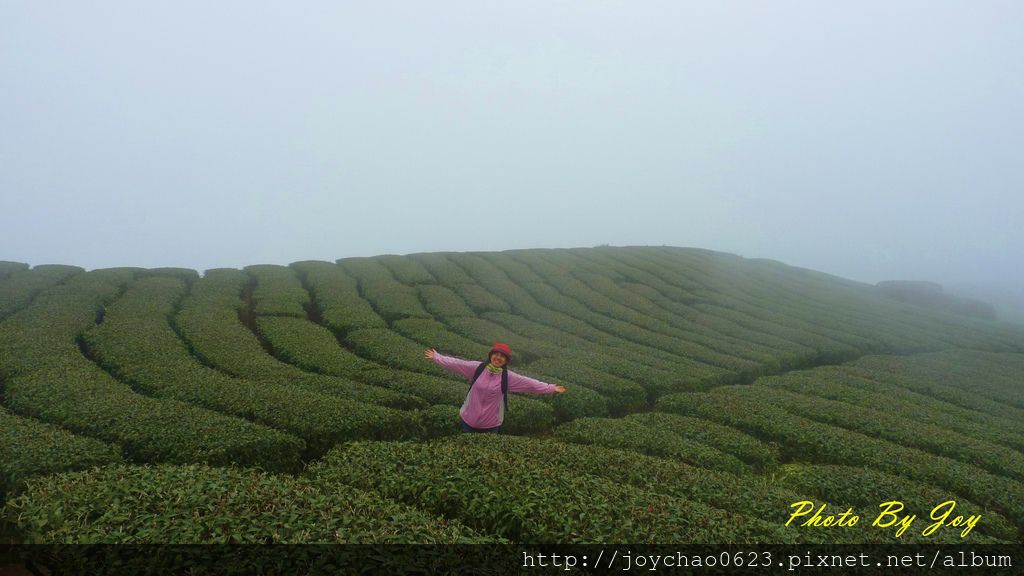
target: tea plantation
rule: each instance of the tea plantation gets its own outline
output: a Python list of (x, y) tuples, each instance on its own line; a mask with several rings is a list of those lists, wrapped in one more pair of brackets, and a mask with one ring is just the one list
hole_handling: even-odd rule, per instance
[[(759, 543), (1024, 542), (1024, 327), (903, 303), (868, 285), (776, 262), (698, 249), (663, 247), (601, 247), (488, 253), (432, 253), (207, 270), (116, 268), (87, 271), (75, 266), (0, 262), (0, 520), (5, 541), (32, 543), (410, 543)], [(511, 395), (501, 434), (464, 434), (457, 416), (469, 383), (422, 357), (425, 349), (479, 361), (496, 340), (511, 344), (515, 372), (566, 388), (564, 395)], [(823, 517), (852, 510), (861, 520), (853, 526), (803, 526), (810, 514), (788, 523), (797, 502), (826, 506)], [(872, 525), (883, 503), (896, 500), (922, 519), (907, 531)], [(955, 509), (940, 528), (923, 535), (934, 509), (953, 500)], [(966, 535), (954, 517), (979, 517)]]

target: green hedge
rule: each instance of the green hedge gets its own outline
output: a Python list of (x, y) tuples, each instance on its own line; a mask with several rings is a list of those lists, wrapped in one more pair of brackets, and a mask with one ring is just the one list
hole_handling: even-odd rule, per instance
[(1024, 411), (1024, 386), (1019, 385), (1024, 379), (1024, 366), (1017, 365), (1021, 355), (1004, 353), (991, 353), (980, 351), (945, 351), (938, 353), (912, 356), (906, 359), (896, 373), (915, 378), (952, 384), (969, 392), (1013, 407), (1019, 411)]
[(693, 365), (678, 357), (668, 360), (651, 353), (652, 349), (625, 342), (611, 342), (597, 343), (573, 336), (558, 329), (543, 325), (521, 316), (497, 313), (486, 313), (484, 318), (506, 327), (513, 332), (537, 341), (559, 342), (565, 347), (558, 357), (572, 357), (576, 363), (598, 369), (642, 385), (653, 398), (666, 393), (688, 390), (700, 390), (733, 380), (736, 375), (721, 369), (704, 365), (700, 366)]
[(359, 356), (371, 360), (387, 367), (439, 376), (450, 376), (450, 372), (443, 370), (424, 358), (423, 353), (427, 346), (387, 329), (362, 329), (350, 332), (344, 338), (344, 344)]
[(905, 389), (918, 394), (968, 410), (999, 418), (1007, 424), (1003, 425), (1012, 430), (1019, 429), (1021, 411), (1017, 408), (964, 388), (964, 377), (954, 377), (948, 372), (941, 370), (925, 377), (909, 372), (907, 362), (899, 357), (877, 356), (867, 356), (843, 365), (843, 369), (855, 376)]
[[(771, 529), (760, 541), (767, 543), (892, 543), (896, 542), (937, 543), (963, 543), (958, 534), (951, 531), (927, 537), (908, 532), (895, 540), (892, 532), (869, 526), (870, 522), (861, 522), (857, 526), (830, 531), (796, 526), (784, 527), (793, 503), (813, 498), (818, 505), (826, 504), (828, 510), (844, 511), (850, 506), (863, 520), (878, 513), (878, 503), (857, 507), (851, 502), (827, 495), (814, 499), (812, 494), (790, 486), (773, 474), (770, 478), (758, 475), (738, 476), (725, 472), (695, 467), (684, 463), (622, 450), (591, 445), (585, 446), (548, 439), (512, 438), (524, 447), (513, 452), (517, 460), (560, 467), (578, 474), (594, 475), (611, 481), (706, 504), (741, 516), (766, 521)], [(488, 445), (496, 452), (509, 451), (504, 442), (489, 438), (470, 442)], [(993, 542), (992, 538), (975, 533), (969, 539), (976, 543)], [(460, 437), (449, 439), (453, 442), (465, 441)]]
[[(628, 263), (630, 267), (648, 276), (633, 274), (641, 283), (657, 286), (677, 302), (688, 304), (703, 314), (730, 320), (743, 327), (777, 336), (815, 349), (821, 357), (833, 361), (842, 361), (856, 357), (863, 353), (862, 349), (843, 340), (841, 335), (831, 332), (838, 340), (819, 332), (830, 332), (821, 326), (790, 315), (777, 312), (779, 303), (754, 300), (753, 304), (728, 286), (720, 286), (714, 290), (703, 290), (694, 272), (680, 273), (662, 261), (652, 261), (653, 251), (644, 249), (625, 249), (607, 252), (609, 257)], [(854, 339), (857, 343), (867, 345), (871, 342), (861, 339)]]
[(434, 252), (430, 253), (419, 253), (410, 255), (407, 257), (419, 263), (439, 282), (447, 284), (472, 283), (474, 282), (465, 272), (461, 267), (452, 260), (452, 256), (457, 257), (457, 254), (445, 252)]
[(360, 357), (340, 345), (332, 333), (326, 328), (304, 320), (282, 317), (259, 317), (256, 322), (260, 333), (269, 343), (278, 357), (305, 370), (344, 377), (420, 397), (432, 404), (442, 404), (461, 405), (465, 395), (461, 384), (450, 378), (392, 369)]
[(592, 312), (587, 306), (566, 306), (564, 302), (567, 297), (558, 292), (554, 287), (546, 284), (530, 285), (529, 292), (536, 297), (538, 302), (554, 311), (564, 313), (575, 319), (586, 322), (593, 327), (588, 333), (595, 329), (642, 346), (648, 346), (694, 362), (714, 366), (739, 373), (759, 374), (765, 372), (765, 367), (758, 363), (719, 353), (699, 342), (683, 339), (680, 334), (669, 335), (652, 331), (648, 328)]
[(418, 413), (423, 428), (425, 437), (436, 437), (456, 435), (462, 433), (460, 421), (459, 408), (451, 405), (434, 405)]
[(9, 276), (0, 280), (0, 320), (28, 304), (34, 297), (44, 290), (65, 281), (72, 276), (85, 272), (82, 268), (76, 266), (54, 265), (39, 265), (30, 270), (14, 268)]
[(338, 261), (338, 266), (358, 281), (360, 294), (369, 301), (377, 313), (388, 322), (409, 317), (429, 318), (430, 314), (423, 308), (415, 288), (401, 283), (375, 258), (346, 258)]
[[(563, 259), (555, 263), (547, 261), (556, 258), (551, 251), (536, 251), (520, 259), (530, 262), (532, 267), (542, 278), (541, 283), (521, 284), (540, 304), (585, 321), (599, 329), (637, 343), (663, 350), (699, 362), (742, 373), (757, 374), (766, 372), (770, 368), (771, 358), (760, 358), (754, 361), (712, 349), (705, 345), (704, 339), (669, 325), (662, 317), (652, 317), (633, 310), (601, 294), (571, 275), (571, 264)], [(496, 256), (493, 261), (502, 262)], [(519, 275), (509, 275), (515, 279)]]
[(432, 284), (421, 284), (416, 287), (418, 295), (426, 310), (435, 317), (447, 323), (452, 319), (463, 317), (471, 317), (475, 315), (474, 311), (469, 307), (463, 298), (450, 288), (444, 286)]
[(196, 270), (187, 268), (173, 267), (162, 267), (140, 270), (137, 275), (138, 278), (152, 276), (166, 276), (178, 279), (188, 284), (192, 283), (199, 279), (200, 275)]
[(98, 543), (137, 544), (209, 544), (232, 543), (258, 544), (341, 543), (471, 543), (494, 542), (494, 538), (483, 536), (456, 521), (446, 520), (345, 484), (314, 483), (306, 479), (270, 474), (251, 469), (217, 468), (196, 465), (178, 466), (128, 466), (118, 465), (83, 472), (67, 473), (30, 481), (25, 493), (9, 502), (3, 512), (19, 529), (25, 543), (93, 544)]
[(994, 473), (1024, 480), (1024, 455), (1016, 450), (991, 442), (974, 438), (948, 429), (945, 416), (938, 412), (921, 419), (910, 419), (887, 404), (880, 411), (879, 406), (862, 407), (839, 401), (810, 396), (785, 390), (776, 385), (781, 381), (801, 378), (790, 373), (782, 376), (760, 378), (748, 393), (752, 399), (779, 406), (792, 413), (816, 421), (891, 441), (902, 446), (913, 447), (979, 467)]
[(72, 432), (122, 446), (126, 457), (135, 461), (158, 462), (258, 465), (270, 469), (297, 469), (304, 444), (300, 439), (277, 431), (180, 402), (153, 398), (136, 394), (129, 386), (117, 381), (83, 355), (76, 338), (95, 323), (100, 306), (114, 299), (139, 269), (102, 269), (75, 276), (65, 284), (44, 292), (28, 307), (0, 324), (0, 371), (4, 381), (4, 403), (12, 412), (60, 426)]
[(840, 464), (867, 467), (942, 487), (973, 500), (982, 506), (997, 507), (1019, 526), (1024, 524), (1024, 483), (986, 472), (978, 467), (807, 419), (766, 402), (751, 394), (750, 387), (722, 387), (710, 393), (673, 394), (659, 400), (657, 410), (701, 417), (737, 428), (763, 440), (779, 442), (781, 459), (795, 459), (823, 464)]
[(309, 302), (309, 294), (303, 286), (295, 270), (287, 266), (271, 265), (252, 265), (243, 269), (249, 276), (254, 284), (252, 292), (253, 307), (256, 314), (261, 315), (281, 315), (307, 318), (306, 306)]
[[(850, 365), (837, 366), (824, 366), (804, 371), (787, 373), (785, 378), (773, 380), (770, 385), (806, 395), (839, 401), (861, 407), (874, 409), (881, 406), (911, 421), (939, 420), (949, 429), (983, 441), (1000, 444), (1024, 453), (1024, 422), (1003, 416), (994, 415), (962, 407), (953, 402), (943, 401), (923, 393), (938, 388), (933, 381), (924, 380), (918, 382), (920, 393), (906, 387), (870, 379), (861, 374), (854, 374)], [(956, 393), (968, 396), (961, 389), (957, 388)]]
[(402, 284), (409, 286), (420, 284), (435, 284), (436, 280), (429, 270), (420, 262), (407, 256), (395, 255), (383, 255), (372, 258), (374, 262), (379, 264), (389, 271), (394, 280)]
[(563, 380), (557, 377), (538, 372), (531, 367), (530, 371), (536, 378), (551, 384), (565, 386), (565, 392), (553, 395), (550, 400), (558, 421), (565, 422), (584, 417), (607, 417), (611, 413), (609, 399), (603, 396), (591, 388), (570, 380)]
[(75, 433), (122, 445), (126, 458), (138, 462), (205, 463), (213, 465), (235, 464), (262, 467), (268, 470), (294, 470), (299, 467), (305, 444), (294, 436), (241, 419), (216, 413), (184, 402), (153, 398), (136, 394), (126, 385), (116, 381), (99, 368), (85, 361), (81, 364), (54, 365), (55, 371), (16, 377), (6, 384), (5, 402), (12, 411), (61, 426)]
[(554, 436), (562, 441), (630, 450), (653, 456), (663, 457), (688, 463), (696, 466), (739, 474), (750, 473), (752, 469), (734, 456), (723, 452), (711, 446), (651, 426), (647, 423), (627, 417), (625, 418), (581, 418), (557, 427), (554, 432)]
[(819, 290), (813, 290), (792, 271), (778, 279), (770, 277), (778, 272), (772, 267), (757, 269), (752, 266), (739, 265), (743, 259), (735, 261), (716, 255), (700, 255), (689, 251), (651, 251), (647, 257), (656, 262), (658, 268), (671, 274), (684, 275), (700, 282), (716, 295), (716, 299), (732, 308), (745, 311), (755, 316), (781, 318), (783, 324), (794, 326), (806, 326), (812, 331), (854, 346), (863, 353), (892, 351), (915, 352), (928, 345), (907, 334), (897, 335), (892, 333), (892, 329), (900, 330), (897, 325), (880, 314), (865, 321), (865, 313), (871, 314), (872, 304), (863, 298), (853, 299), (846, 297), (837, 300), (826, 295), (827, 303), (821, 300), (823, 293)]
[(316, 485), (352, 484), (442, 515), (455, 518), (480, 531), (495, 534), (523, 543), (696, 543), (759, 542), (785, 536), (780, 527), (681, 499), (569, 469), (550, 459), (537, 460), (530, 457), (531, 443), (505, 435), (465, 434), (444, 442), (419, 443), (403, 442), (355, 442), (338, 447), (308, 469)]
[(555, 341), (547, 341), (529, 338), (514, 332), (507, 327), (487, 319), (474, 317), (458, 317), (445, 320), (446, 327), (451, 331), (476, 342), (486, 342), (488, 346), (495, 342), (505, 342), (509, 344), (517, 361), (529, 364), (540, 358), (560, 355), (570, 343), (565, 340)]
[(837, 465), (810, 465), (794, 464), (783, 466), (778, 477), (778, 483), (813, 496), (817, 499), (832, 499), (851, 503), (874, 511), (877, 516), (880, 504), (892, 500), (902, 501), (906, 510), (926, 519), (931, 510), (941, 503), (953, 500), (956, 504), (953, 515), (983, 515), (976, 527), (976, 531), (997, 538), (1019, 542), (1019, 532), (1006, 518), (991, 509), (983, 508), (948, 491), (896, 475), (861, 467)]
[(104, 322), (84, 335), (90, 349), (100, 362), (117, 376), (155, 396), (176, 399), (250, 420), (292, 433), (304, 439), (312, 456), (321, 453), (339, 441), (356, 438), (385, 438), (418, 437), (420, 433), (416, 420), (410, 413), (322, 394), (300, 387), (263, 381), (256, 382), (234, 378), (197, 362), (168, 321), (176, 304), (185, 294), (185, 286), (175, 278), (154, 277), (138, 280), (108, 309)]
[(335, 264), (327, 262), (312, 261), (294, 262), (290, 266), (297, 271), (301, 280), (308, 289), (321, 321), (332, 330), (342, 335), (354, 329), (385, 327), (385, 322), (359, 293), (357, 281)]
[(17, 416), (0, 406), (0, 503), (6, 494), (20, 489), (26, 480), (32, 476), (53, 474), (57, 472), (77, 470), (122, 461), (121, 448), (94, 439), (77, 436), (63, 429), (33, 419)]
[[(529, 364), (529, 370), (568, 382), (568, 386), (577, 385), (593, 391), (606, 400), (608, 414), (618, 416), (646, 408), (647, 402), (647, 393), (643, 387), (636, 383), (608, 373), (593, 367), (573, 356), (564, 355), (557, 358), (545, 358)], [(607, 414), (591, 414), (599, 417)]]
[[(517, 305), (519, 313), (552, 326), (569, 327), (569, 331), (593, 341), (615, 346), (628, 343), (648, 349), (646, 355), (659, 354), (667, 361), (677, 362), (682, 358), (688, 358), (691, 369), (702, 370), (712, 366), (742, 374), (759, 374), (765, 371), (763, 364), (746, 360), (712, 350), (701, 343), (686, 341), (691, 337), (669, 326), (662, 320), (643, 316), (599, 294), (567, 274), (564, 266), (555, 266), (545, 261), (554, 250), (527, 251), (517, 258), (506, 253), (486, 255), (487, 260), (507, 273), (511, 282), (530, 295), (519, 299)], [(501, 282), (495, 282), (496, 289), (512, 290), (512, 288), (501, 288)]]
[(814, 306), (830, 314), (853, 331), (868, 335), (877, 332), (882, 339), (890, 341), (895, 348), (908, 352), (942, 349), (952, 346), (961, 347), (1000, 346), (990, 335), (982, 335), (975, 328), (983, 324), (953, 315), (910, 306), (885, 298), (872, 287), (841, 281), (823, 274), (807, 271), (797, 274), (794, 268), (774, 263), (759, 262), (760, 271), (772, 282), (785, 288), (786, 293), (801, 299), (809, 307)]
[[(490, 262), (480, 254), (470, 253), (461, 253), (450, 257), (452, 261), (459, 265), (472, 279), (473, 283), (483, 289), (489, 294), (488, 300), (502, 303), (498, 306), (506, 306), (509, 312), (524, 313), (524, 308), (535, 304), (532, 298), (509, 278), (505, 272)], [(476, 309), (468, 295), (464, 294), (456, 286), (456, 290)]]
[(24, 271), (29, 269), (29, 264), (25, 263), (9, 261), (0, 261), (0, 279), (4, 279), (15, 272)]
[(797, 345), (813, 350), (808, 361), (812, 363), (841, 363), (862, 356), (863, 352), (857, 347), (814, 332), (814, 326), (808, 325), (795, 327), (789, 325), (784, 315), (761, 312), (768, 319), (717, 304), (702, 302), (692, 305), (699, 314), (722, 321), (731, 322), (745, 329), (793, 342)]
[[(517, 458), (541, 462), (547, 461), (578, 474), (594, 475), (616, 482), (699, 502), (734, 513), (757, 518), (781, 526), (788, 517), (789, 504), (804, 499), (806, 495), (781, 486), (773, 486), (766, 482), (764, 477), (756, 475), (736, 475), (722, 471), (696, 467), (682, 462), (651, 456), (628, 450), (616, 449), (595, 445), (582, 445), (564, 442), (553, 437), (541, 439), (517, 439), (520, 446), (515, 452)], [(495, 441), (493, 449), (501, 450), (505, 444)]]
[(464, 357), (478, 357), (482, 359), (486, 356), (493, 342), (485, 343), (469, 339), (452, 331), (442, 323), (432, 319), (422, 318), (407, 318), (392, 322), (392, 330), (409, 339), (417, 342), (424, 348), (434, 348), (444, 350), (456, 355)]
[(695, 328), (715, 335), (720, 339), (744, 345), (754, 345), (773, 352), (784, 368), (804, 366), (816, 356), (816, 350), (768, 332), (746, 327), (731, 319), (707, 314), (686, 303), (672, 300), (660, 288), (634, 282), (621, 283), (622, 292), (620, 297), (628, 301), (645, 300), (669, 312), (676, 321), (685, 321), (691, 323)]
[(659, 306), (647, 298), (630, 291), (616, 283), (607, 273), (576, 272), (572, 275), (575, 280), (605, 300), (608, 306), (620, 307), (619, 317), (627, 322), (632, 314), (639, 314), (646, 319), (653, 318), (665, 323), (665, 327), (659, 328), (657, 323), (650, 323), (652, 329), (702, 344), (716, 352), (754, 361), (762, 365), (765, 370), (776, 371), (782, 368), (786, 353), (775, 348), (763, 345), (756, 341), (748, 341), (717, 333), (686, 317), (677, 316), (672, 310)]
[[(264, 349), (256, 335), (239, 319), (240, 293), (246, 281), (245, 273), (232, 269), (207, 270), (205, 277), (194, 283), (174, 321), (186, 343), (202, 361), (235, 376), (249, 380), (294, 385), (318, 392), (360, 402), (402, 409), (417, 409), (427, 407), (423, 399), (377, 386), (369, 386), (347, 378), (307, 372), (275, 358)], [(304, 319), (289, 317), (264, 317), (273, 320), (296, 323), (309, 323)]]
[(762, 441), (737, 429), (719, 424), (706, 419), (696, 418), (662, 412), (645, 412), (630, 415), (625, 418), (644, 424), (655, 434), (668, 433), (678, 435), (714, 447), (723, 452), (731, 454), (759, 471), (770, 471), (779, 465), (778, 447)]
[(511, 307), (508, 302), (490, 292), (478, 283), (460, 283), (448, 286), (459, 296), (466, 302), (469, 307), (479, 314), (486, 312), (511, 312)]

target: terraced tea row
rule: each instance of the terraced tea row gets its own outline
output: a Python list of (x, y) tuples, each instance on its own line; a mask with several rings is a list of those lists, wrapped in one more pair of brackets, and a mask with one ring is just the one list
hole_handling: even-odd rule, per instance
[(56, 265), (40, 265), (29, 270), (27, 265), (17, 266), (9, 262), (0, 262), (0, 309), (0, 320), (28, 305), (31, 300), (44, 290), (65, 281), (72, 276), (85, 272), (82, 268), (74, 266)]
[(148, 394), (183, 401), (287, 431), (305, 440), (310, 453), (316, 455), (345, 439), (414, 437), (423, 434), (415, 413), (362, 403), (336, 394), (328, 395), (305, 387), (266, 380), (256, 382), (232, 377), (198, 362), (170, 325), (176, 306), (186, 294), (186, 284), (175, 278), (153, 277), (135, 281), (123, 296), (108, 308), (103, 323), (85, 333), (85, 341), (97, 360), (119, 378)]
[[(366, 403), (402, 409), (421, 409), (429, 406), (422, 398), (376, 386), (369, 386), (348, 378), (311, 373), (267, 354), (257, 336), (240, 319), (244, 303), (240, 296), (249, 281), (249, 276), (242, 271), (231, 269), (208, 270), (203, 278), (194, 283), (180, 310), (174, 317), (174, 323), (190, 350), (205, 363), (230, 374), (250, 381), (297, 385), (321, 393)], [(343, 356), (334, 343), (331, 351), (347, 365), (356, 365), (363, 361), (357, 357)], [(284, 322), (299, 322), (303, 320), (285, 316)], [(277, 320), (276, 316), (266, 320)]]
[(83, 273), (39, 295), (31, 305), (0, 323), (0, 380), (4, 381), (3, 403), (11, 412), (61, 427), (73, 433), (102, 440), (118, 447), (126, 457), (139, 462), (157, 462), (259, 465), (271, 469), (296, 469), (304, 443), (296, 437), (237, 418), (226, 416), (182, 402), (140, 395), (128, 385), (115, 379), (83, 355), (77, 338), (94, 324), (103, 305), (115, 299), (128, 283), (144, 271), (137, 269), (107, 269)]
[[(784, 526), (791, 504), (807, 499), (798, 492), (764, 485), (753, 479), (705, 470), (625, 451), (508, 436), (463, 435), (425, 443), (401, 442), (355, 442), (339, 447), (309, 469), (317, 482), (344, 483), (379, 490), (383, 495), (453, 518), (482, 531), (524, 542), (629, 542), (633, 543), (714, 542), (893, 542), (894, 536), (865, 522), (833, 534)], [(932, 542), (958, 542), (959, 534), (944, 533), (926, 540)], [(1014, 529), (1005, 522), (987, 534), (1015, 535)], [(904, 534), (902, 541), (926, 541), (919, 534)], [(979, 533), (972, 541), (994, 541), (1000, 538)], [(878, 510), (866, 505), (857, 510), (867, 515)], [(837, 508), (847, 509), (845, 503), (832, 501)]]
[(863, 466), (941, 487), (970, 499), (983, 506), (1000, 508), (1019, 526), (1024, 524), (1024, 484), (1011, 478), (987, 472), (975, 466), (845, 429), (816, 422), (766, 400), (771, 396), (762, 392), (763, 387), (723, 387), (708, 393), (680, 394), (667, 396), (659, 401), (658, 410), (704, 418), (737, 428), (760, 439), (779, 443), (782, 460), (807, 461), (817, 463)]
[(66, 474), (35, 480), (24, 494), (9, 502), (8, 515), (15, 518), (26, 543), (109, 543), (134, 544), (244, 543), (255, 544), (288, 543), (480, 543), (501, 541), (480, 534), (455, 521), (447, 520), (347, 485), (325, 483), (284, 475), (274, 475), (250, 469), (214, 468), (199, 465), (142, 467), (117, 465), (88, 472)]

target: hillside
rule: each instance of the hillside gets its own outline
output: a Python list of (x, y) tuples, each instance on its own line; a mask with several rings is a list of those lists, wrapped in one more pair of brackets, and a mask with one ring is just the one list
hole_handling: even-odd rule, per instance
[[(9, 531), (25, 542), (660, 542), (1021, 542), (1024, 510), (1024, 327), (894, 301), (869, 285), (772, 261), (691, 248), (601, 247), (488, 253), (421, 253), (212, 270), (117, 268), (86, 271), (76, 266), (0, 263), (0, 486)], [(501, 435), (460, 433), (457, 418), (469, 383), (422, 357), (425, 349), (481, 361), (496, 340), (513, 348), (512, 371), (567, 388), (563, 395), (511, 395)], [(880, 504), (894, 498), (923, 518), (944, 501), (957, 502), (945, 526), (926, 536), (924, 519), (905, 531), (871, 526)], [(863, 520), (854, 527), (817, 528), (786, 524), (794, 502), (828, 503), (828, 515), (852, 508)], [(977, 517), (976, 525), (947, 525), (959, 515)]]

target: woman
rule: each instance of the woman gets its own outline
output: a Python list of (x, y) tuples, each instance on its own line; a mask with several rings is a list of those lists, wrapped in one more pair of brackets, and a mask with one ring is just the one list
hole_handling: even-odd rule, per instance
[(466, 377), (472, 381), (469, 393), (460, 410), (460, 416), (463, 432), (499, 432), (504, 416), (504, 400), (502, 392), (503, 377), (507, 384), (507, 391), (512, 392), (541, 394), (564, 393), (565, 387), (548, 384), (516, 373), (508, 370), (507, 365), (511, 357), (510, 347), (504, 343), (495, 343), (489, 353), (489, 361), (486, 365), (479, 361), (470, 361), (443, 355), (432, 349), (426, 350), (424, 356), (443, 368)]

